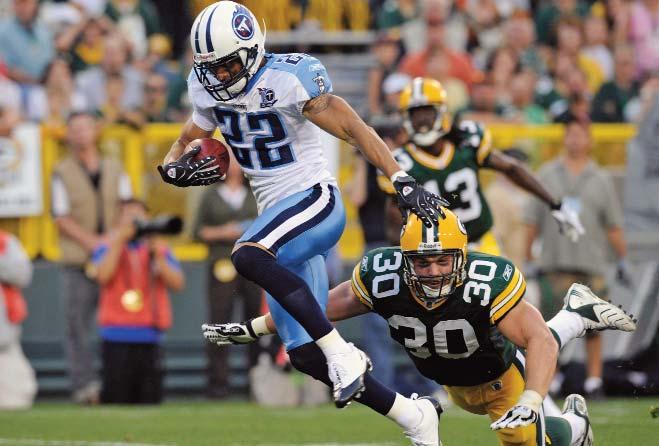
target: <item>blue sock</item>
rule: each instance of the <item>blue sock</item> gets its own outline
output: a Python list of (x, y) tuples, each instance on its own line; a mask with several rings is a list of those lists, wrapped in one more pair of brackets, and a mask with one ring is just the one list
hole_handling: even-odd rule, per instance
[(262, 287), (303, 327), (313, 340), (317, 340), (333, 330), (333, 326), (329, 321), (306, 283), (297, 275), (278, 263), (276, 259), (270, 253), (254, 246), (245, 245), (237, 249), (232, 255), (232, 260), (237, 271), (244, 277)]

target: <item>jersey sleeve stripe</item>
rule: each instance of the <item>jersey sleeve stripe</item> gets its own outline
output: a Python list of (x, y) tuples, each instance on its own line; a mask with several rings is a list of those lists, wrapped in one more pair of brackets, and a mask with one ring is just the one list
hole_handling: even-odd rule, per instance
[(509, 296), (514, 289), (518, 284), (521, 274), (519, 270), (516, 267), (510, 281), (504, 290), (496, 296), (492, 302), (491, 307), (492, 310), (496, 311), (496, 307), (501, 304), (502, 300)]
[(359, 273), (360, 264), (357, 264), (353, 270), (351, 285), (355, 294), (361, 302), (370, 308), (373, 308), (372, 301), (368, 294), (365, 290), (365, 287)]
[(478, 165), (482, 165), (486, 158), (490, 153), (492, 148), (491, 139), (491, 134), (489, 129), (484, 129), (482, 140), (476, 155)]
[[(520, 289), (514, 297), (508, 301), (506, 305), (500, 309), (493, 315), (491, 315), (490, 319), (490, 323), (493, 325), (497, 324), (500, 321), (521, 301), (526, 289), (526, 285), (524, 282)], [(522, 283), (524, 281), (522, 278)]]
[(494, 314), (516, 296), (523, 284), (524, 280), (521, 274), (518, 269), (516, 269), (513, 278), (507, 288), (493, 300), (491, 307), (490, 316)]

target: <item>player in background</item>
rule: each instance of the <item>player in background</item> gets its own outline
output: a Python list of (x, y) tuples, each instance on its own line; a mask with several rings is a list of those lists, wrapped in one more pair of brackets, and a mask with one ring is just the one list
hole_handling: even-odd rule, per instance
[[(505, 258), (467, 250), (467, 231), (455, 214), (447, 209), (432, 228), (424, 227), (416, 216), (410, 215), (400, 237), (400, 247), (379, 248), (368, 252), (354, 268), (352, 278), (331, 290), (327, 311), (331, 320), (342, 320), (372, 311), (388, 320), (391, 337), (404, 347), (409, 357), (422, 374), (445, 386), (455, 403), (469, 412), (489, 415), (500, 444), (505, 446), (522, 445), (580, 446), (592, 444), (593, 435), (584, 399), (579, 395), (568, 395), (561, 417), (543, 417), (542, 403), (553, 375), (559, 349), (588, 330), (614, 329), (628, 331), (635, 330), (635, 321), (621, 309), (598, 298), (584, 285), (574, 284), (566, 294), (564, 308), (546, 324), (537, 310), (523, 299), (526, 286), (524, 277), (515, 265)], [(267, 315), (241, 324), (205, 324), (202, 328), (206, 339), (219, 345), (246, 343), (255, 341), (250, 325), (263, 324), (270, 330), (275, 328)]]
[[(188, 79), (188, 92), (194, 110), (158, 170), (164, 181), (181, 187), (210, 184), (219, 180), (221, 175), (212, 157), (194, 160), (199, 149), (187, 147), (194, 139), (211, 137), (218, 127), (246, 176), (257, 201), (259, 215), (237, 243), (231, 256), (237, 272), (266, 290), (269, 307), (293, 365), (311, 376), (329, 370), (336, 406), (341, 408), (361, 392), (360, 401), (381, 412), (395, 403), (394, 413), (404, 413), (400, 423), (414, 435), (426, 435), (415, 428), (428, 430), (433, 418), (436, 428), (437, 416), (433, 402), (427, 399), (412, 400), (400, 397), (365, 373), (371, 364), (365, 354), (343, 339), (324, 315), (328, 291), (325, 254), (338, 241), (345, 224), (345, 215), (336, 181), (329, 173), (320, 138), (321, 129), (360, 148), (365, 157), (389, 177), (400, 196), (401, 206), (419, 215), (429, 227), (437, 216), (440, 199), (422, 188), (398, 166), (386, 145), (344, 100), (332, 94), (332, 84), (323, 63), (305, 54), (275, 54), (264, 52), (265, 37), (256, 18), (245, 6), (231, 1), (220, 1), (205, 8), (194, 21), (190, 35), (194, 64)], [(259, 333), (265, 327), (254, 327)]]
[[(400, 166), (423, 185), (429, 191), (439, 195), (449, 202), (449, 208), (454, 211), (465, 225), (471, 249), (499, 256), (500, 251), (491, 229), (493, 221), (489, 206), (481, 189), (478, 172), (482, 168), (490, 168), (503, 173), (514, 183), (537, 197), (551, 207), (553, 216), (560, 226), (562, 232), (575, 242), (584, 231), (577, 213), (564, 205), (562, 201), (556, 200), (523, 164), (497, 150), (492, 149), (490, 132), (480, 123), (467, 120), (453, 122), (447, 107), (447, 94), (441, 83), (433, 79), (417, 77), (401, 92), (400, 107), (404, 120), (404, 127), (409, 136), (409, 142), (393, 152)], [(396, 240), (402, 223), (399, 213), (388, 210), (388, 232), (391, 240)], [(384, 192), (394, 194), (395, 190), (387, 178), (380, 178), (379, 183)], [(395, 200), (389, 200), (387, 207), (395, 207)]]

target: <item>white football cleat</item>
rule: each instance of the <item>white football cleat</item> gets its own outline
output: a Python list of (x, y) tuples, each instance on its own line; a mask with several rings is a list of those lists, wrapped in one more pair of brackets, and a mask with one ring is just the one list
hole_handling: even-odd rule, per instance
[[(636, 330), (636, 320), (618, 305), (618, 307), (597, 297), (587, 286), (575, 282), (568, 291), (565, 297), (563, 309), (578, 314), (584, 322), (585, 330), (605, 330), (609, 329), (630, 332)], [(585, 333), (580, 334), (582, 337)]]
[(413, 394), (411, 397), (415, 402), (422, 415), (422, 419), (416, 427), (408, 431), (404, 432), (405, 436), (409, 438), (413, 446), (441, 446), (441, 442), (439, 436), (439, 417), (442, 412), (442, 408), (438, 400), (432, 397), (424, 397), (418, 398), (417, 394)]
[(333, 384), (333, 397), (337, 408), (342, 408), (349, 404), (354, 397), (359, 397), (365, 388), (364, 381), (364, 374), (368, 371), (372, 370), (372, 363), (366, 354), (349, 342), (350, 350), (345, 353), (334, 354), (327, 357), (328, 372), (329, 377)]
[(585, 399), (580, 394), (571, 394), (566, 397), (563, 408), (562, 413), (572, 413), (577, 416), (584, 419), (585, 423), (585, 427), (583, 435), (576, 442), (577, 446), (593, 446), (594, 436), (590, 422)]

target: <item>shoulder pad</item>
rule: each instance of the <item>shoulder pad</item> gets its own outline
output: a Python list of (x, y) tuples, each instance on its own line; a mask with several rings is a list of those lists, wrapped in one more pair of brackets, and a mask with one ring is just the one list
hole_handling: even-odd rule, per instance
[(276, 58), (271, 68), (294, 74), (298, 79), (310, 98), (316, 97), (322, 94), (329, 93), (333, 91), (331, 80), (324, 65), (316, 57), (301, 53), (284, 54), (274, 55)]
[(398, 295), (400, 290), (400, 279), (396, 279), (398, 285), (393, 289), (382, 292), (381, 285), (378, 285), (376, 277), (386, 274), (394, 273), (395, 276), (403, 267), (403, 257), (399, 247), (386, 247), (384, 248), (378, 248), (367, 252), (353, 270), (351, 281), (352, 287), (355, 294), (362, 302), (370, 308), (373, 308), (373, 297), (380, 298), (391, 296)]

